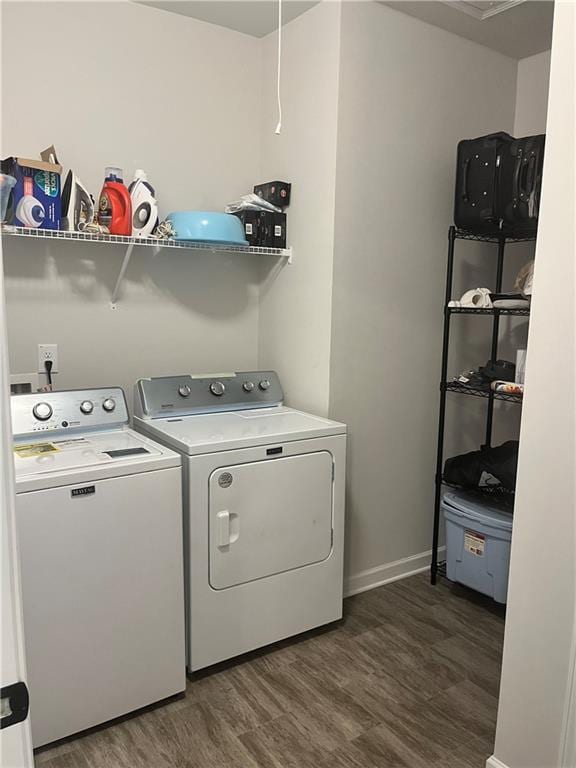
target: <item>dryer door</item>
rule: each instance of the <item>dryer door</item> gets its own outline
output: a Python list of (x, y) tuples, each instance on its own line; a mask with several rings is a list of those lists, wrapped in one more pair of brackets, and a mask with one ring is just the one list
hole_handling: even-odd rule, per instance
[(325, 560), (332, 551), (332, 455), (325, 451), (313, 453), (218, 468), (211, 474), (209, 482), (210, 550), (210, 585), (215, 589), (224, 589)]

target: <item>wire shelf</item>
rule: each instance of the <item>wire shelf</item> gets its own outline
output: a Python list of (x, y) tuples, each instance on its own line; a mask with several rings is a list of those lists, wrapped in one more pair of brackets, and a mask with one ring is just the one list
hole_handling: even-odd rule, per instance
[(242, 253), (281, 257), (292, 258), (292, 248), (282, 249), (278, 248), (243, 245), (238, 245), (169, 239), (165, 240), (149, 237), (137, 237), (108, 234), (96, 234), (73, 231), (66, 231), (30, 228), (2, 225), (2, 234), (13, 236), (43, 239), (50, 239), (97, 243), (116, 244), (127, 246), (144, 246), (160, 248), (180, 248), (204, 251)]
[(484, 309), (463, 307), (447, 307), (448, 314), (466, 314), (492, 316), (499, 315), (528, 316), (530, 315), (530, 308), (494, 308)]
[(447, 482), (445, 478), (441, 479), (445, 486), (459, 491), (463, 491), (468, 495), (474, 497), (483, 503), (487, 503), (500, 508), (505, 511), (510, 512), (514, 512), (515, 495), (515, 491), (507, 489), (501, 485), (489, 486), (482, 488), (463, 488), (452, 483)]
[(506, 243), (517, 242), (530, 242), (536, 240), (536, 235), (532, 232), (521, 232), (507, 233), (503, 232), (499, 235), (476, 233), (461, 229), (456, 228), (455, 233), (455, 238), (463, 240), (467, 240), (490, 243), (498, 243), (503, 239)]
[(493, 399), (516, 403), (523, 403), (523, 396), (514, 394), (501, 393), (469, 386), (458, 382), (444, 382), (440, 387), (445, 391), (449, 391), (461, 394), (483, 398), (488, 398), (492, 397)]
[(447, 579), (447, 564), (445, 560), (437, 563), (436, 574), (441, 577)]
[(137, 237), (107, 234), (96, 234), (73, 231), (69, 232), (65, 231), (18, 227), (10, 225), (2, 225), (1, 233), (5, 235), (50, 240), (81, 242), (120, 245), (125, 247), (125, 253), (115, 286), (112, 292), (110, 305), (112, 309), (116, 309), (122, 282), (127, 272), (133, 251), (136, 246), (154, 247), (158, 249), (175, 248), (217, 253), (217, 252), (251, 254), (284, 258), (287, 265), (292, 263), (292, 248), (283, 249), (268, 247), (262, 247), (168, 239), (159, 239), (151, 237)]

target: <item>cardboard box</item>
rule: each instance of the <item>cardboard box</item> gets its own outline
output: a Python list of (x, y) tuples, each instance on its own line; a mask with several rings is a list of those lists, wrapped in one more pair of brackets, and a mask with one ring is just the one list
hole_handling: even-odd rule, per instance
[(6, 222), (16, 226), (57, 230), (60, 228), (61, 212), (61, 176), (62, 166), (56, 163), (33, 159), (14, 157), (9, 157), (1, 162), (2, 172), (12, 175), (17, 181), (12, 191), (7, 215)]
[(290, 202), (291, 184), (283, 181), (273, 181), (254, 186), (254, 193), (274, 205), (283, 208), (288, 207)]

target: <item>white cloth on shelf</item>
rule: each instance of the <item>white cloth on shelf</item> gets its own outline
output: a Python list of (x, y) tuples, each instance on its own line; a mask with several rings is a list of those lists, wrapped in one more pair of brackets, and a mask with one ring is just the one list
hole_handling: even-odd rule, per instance
[(466, 291), (459, 301), (450, 301), (448, 306), (452, 308), (464, 308), (487, 309), (492, 308), (492, 303), (490, 297), (491, 290), (487, 288), (477, 288)]
[(254, 193), (249, 193), (249, 194), (241, 196), (240, 200), (232, 202), (225, 207), (225, 213), (235, 213), (246, 210), (265, 211), (270, 211), (278, 213), (282, 212), (283, 209), (270, 203)]

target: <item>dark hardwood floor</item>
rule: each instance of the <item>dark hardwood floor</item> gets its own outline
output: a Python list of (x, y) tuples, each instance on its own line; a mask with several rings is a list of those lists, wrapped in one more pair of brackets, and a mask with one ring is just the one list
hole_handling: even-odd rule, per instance
[(461, 588), (444, 583), (432, 588), (425, 573), (345, 600), (345, 618), (340, 624), (285, 642), (217, 668), (188, 682), (186, 697), (37, 754), (35, 763), (43, 768), (483, 768), (493, 746), (504, 625), (503, 614), (495, 604)]

